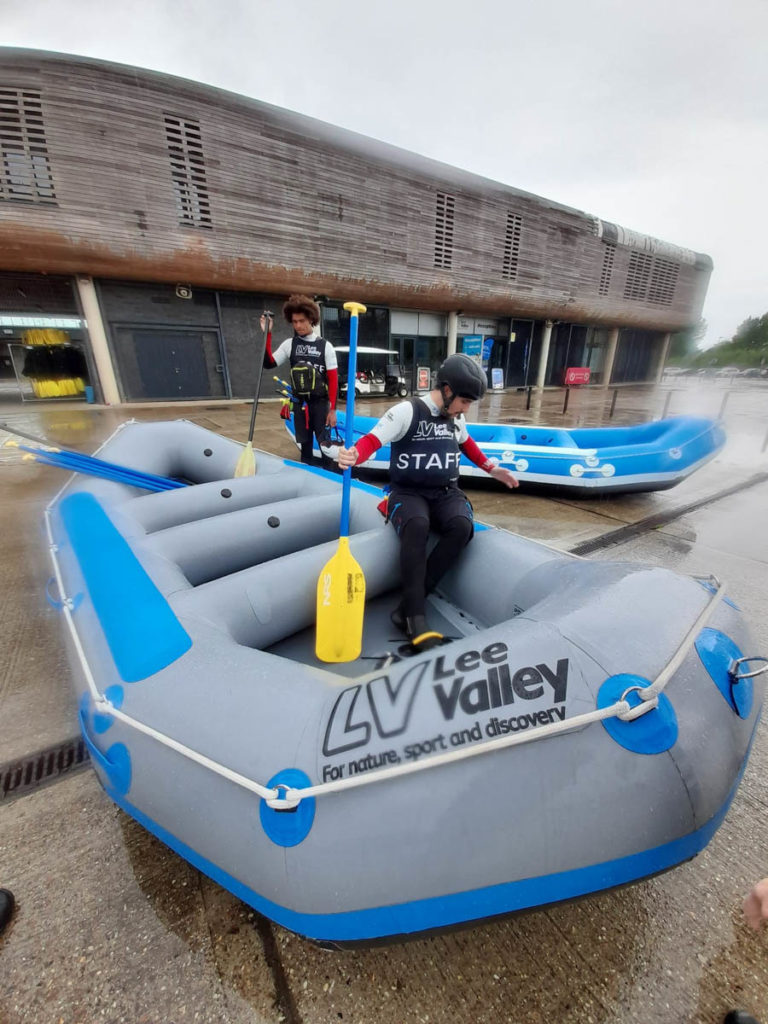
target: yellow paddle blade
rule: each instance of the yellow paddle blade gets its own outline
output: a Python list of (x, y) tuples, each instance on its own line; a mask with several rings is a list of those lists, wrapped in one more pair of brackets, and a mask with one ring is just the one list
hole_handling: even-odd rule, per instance
[(364, 610), (365, 606), (365, 579), (362, 569), (350, 551), (348, 537), (339, 537), (339, 545), (336, 553), (324, 566), (319, 576), (317, 590), (316, 655), (320, 660), (331, 663), (349, 662), (358, 658), (361, 652)]
[(248, 442), (239, 457), (235, 468), (234, 475), (235, 478), (242, 477), (246, 477), (255, 475), (256, 469), (255, 457), (251, 442)]

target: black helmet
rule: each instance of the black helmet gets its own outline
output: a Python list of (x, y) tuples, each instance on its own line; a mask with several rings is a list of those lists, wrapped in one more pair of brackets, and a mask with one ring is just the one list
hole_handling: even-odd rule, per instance
[(487, 389), (487, 380), (486, 375), (481, 366), (466, 354), (460, 353), (451, 355), (443, 362), (437, 373), (436, 383), (440, 389), (444, 384), (450, 388), (454, 396), (475, 400), (482, 399)]

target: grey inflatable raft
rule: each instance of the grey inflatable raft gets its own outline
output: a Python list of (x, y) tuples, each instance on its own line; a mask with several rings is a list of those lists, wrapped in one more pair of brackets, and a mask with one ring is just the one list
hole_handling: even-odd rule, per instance
[(430, 620), (451, 642), (414, 658), (388, 621), (398, 589), (397, 539), (375, 508), (381, 493), (356, 482), (352, 493), (351, 550), (366, 574), (367, 600), (362, 656), (356, 662), (332, 667), (314, 657), (315, 592), (319, 571), (336, 549), (341, 479), (260, 453), (255, 478), (230, 479), (242, 447), (187, 422), (126, 425), (101, 449), (102, 458), (193, 484), (151, 496), (114, 482), (75, 476), (51, 504), (46, 516), (61, 606), (79, 685), (79, 720), (100, 781), (112, 800), (177, 852), (263, 914), (297, 932), (327, 943), (359, 942), (414, 933), (559, 901), (642, 878), (690, 858), (705, 846), (723, 819), (744, 768), (763, 695), (746, 656), (755, 655), (741, 614), (716, 580), (686, 578), (660, 568), (579, 559), (503, 531), (482, 527), (428, 609)]

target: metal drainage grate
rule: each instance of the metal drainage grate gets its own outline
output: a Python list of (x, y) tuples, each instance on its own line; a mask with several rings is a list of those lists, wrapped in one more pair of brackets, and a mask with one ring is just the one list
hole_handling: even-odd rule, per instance
[(68, 776), (90, 765), (90, 756), (82, 737), (73, 737), (61, 743), (15, 761), (0, 765), (0, 803), (9, 801)]

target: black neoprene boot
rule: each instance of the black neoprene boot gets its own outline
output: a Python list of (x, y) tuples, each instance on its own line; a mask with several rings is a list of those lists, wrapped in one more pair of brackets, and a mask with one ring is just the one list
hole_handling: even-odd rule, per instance
[(13, 913), (15, 903), (13, 894), (8, 889), (0, 889), (0, 932), (1, 934), (10, 920)]
[(744, 1011), (740, 1010), (733, 1010), (728, 1013), (724, 1019), (723, 1024), (759, 1024), (756, 1018)]
[(397, 629), (404, 633), (406, 632), (406, 621), (401, 602), (391, 613), (390, 618), (392, 623)]
[(422, 615), (406, 616), (406, 634), (411, 642), (413, 649), (417, 651), (425, 651), (442, 643), (443, 636), (435, 631), (431, 631), (427, 625), (425, 616)]
[(428, 650), (443, 643), (444, 639), (443, 635), (428, 628), (424, 615), (405, 616), (401, 602), (389, 616), (394, 626), (405, 634), (411, 642), (411, 646), (416, 653)]

